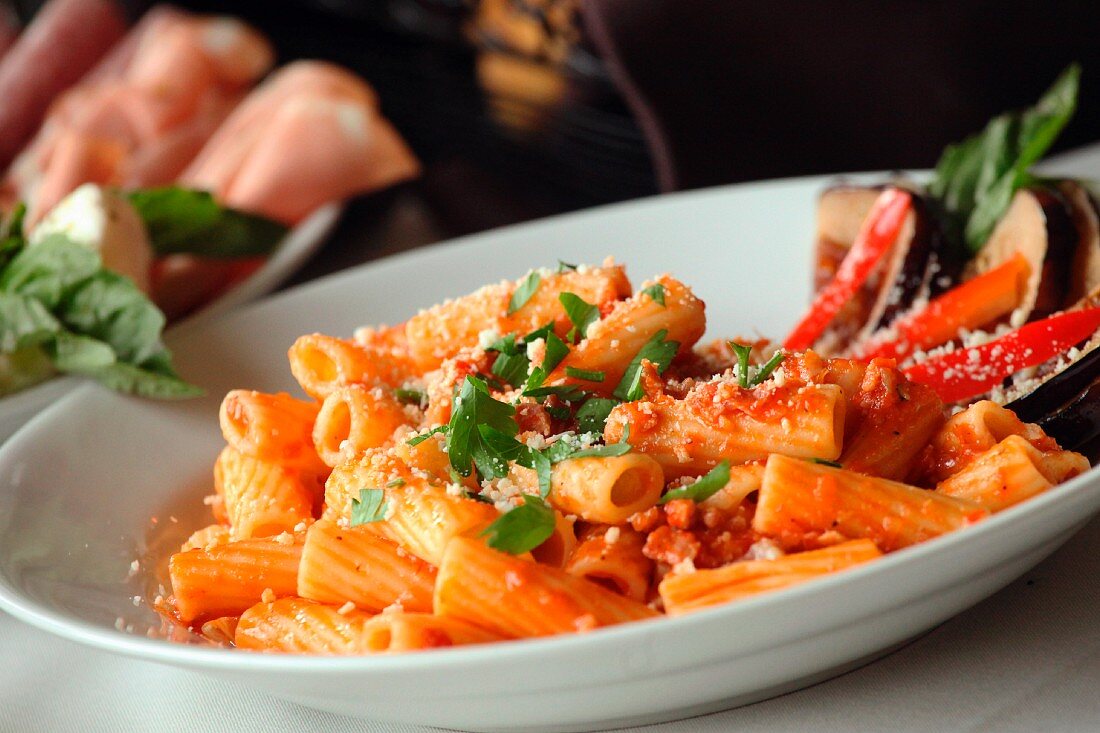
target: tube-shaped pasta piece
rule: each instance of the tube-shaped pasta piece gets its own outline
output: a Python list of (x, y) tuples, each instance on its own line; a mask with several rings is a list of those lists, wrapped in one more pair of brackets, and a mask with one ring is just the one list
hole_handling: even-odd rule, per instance
[(759, 490), (762, 484), (764, 472), (764, 462), (754, 462), (730, 467), (730, 478), (724, 487), (703, 502), (704, 506), (714, 507), (726, 511), (731, 511), (735, 509), (752, 493)]
[[(897, 385), (895, 389), (904, 392), (905, 397), (882, 409), (870, 410), (847, 440), (839, 460), (849, 470), (895, 480), (904, 480), (912, 470), (916, 460), (931, 438), (943, 425), (945, 420), (943, 403), (933, 390), (924, 385), (905, 383)], [(891, 375), (897, 374), (891, 369)]]
[(405, 652), (462, 645), (485, 643), (503, 640), (502, 636), (460, 619), (423, 613), (401, 612), (387, 612), (376, 616), (364, 625), (367, 649), (372, 653)]
[(403, 486), (386, 490), (386, 499), (389, 503), (385, 524), (388, 532), (405, 550), (437, 567), (443, 559), (445, 548), (456, 537), (478, 537), (500, 514), (493, 506), (449, 493), (441, 486), (433, 486), (421, 479), (410, 481)]
[(297, 594), (303, 598), (339, 605), (351, 601), (358, 609), (377, 612), (397, 602), (404, 610), (431, 612), (436, 569), (400, 548), (393, 542), (380, 536), (366, 526), (342, 528), (331, 520), (320, 520), (308, 529), (302, 553), (297, 580)]
[(196, 548), (203, 549), (231, 542), (231, 530), (229, 526), (216, 523), (195, 531), (189, 537), (181, 547), (179, 552), (185, 552)]
[(253, 457), (228, 446), (220, 454), (215, 464), (215, 484), (224, 501), (225, 509), (231, 525), (233, 539), (244, 539), (274, 535), (291, 530), (302, 521), (312, 519), (314, 493), (304, 484), (299, 471)]
[(605, 587), (621, 595), (642, 603), (646, 602), (654, 570), (654, 563), (642, 553), (646, 537), (627, 526), (596, 526), (587, 531), (565, 564), (566, 572)]
[(537, 562), (556, 567), (563, 567), (577, 545), (577, 538), (575, 532), (575, 517), (568, 517), (560, 512), (555, 511), (555, 526), (554, 531), (548, 539), (531, 551), (531, 555)]
[(317, 453), (325, 464), (332, 467), (352, 459), (371, 448), (378, 448), (391, 439), (395, 430), (409, 421), (403, 407), (391, 393), (379, 386), (371, 387), (355, 384), (338, 387), (325, 398), (314, 424), (313, 439)]
[(674, 573), (666, 576), (658, 587), (667, 614), (675, 616), (740, 599), (770, 590), (788, 587), (881, 557), (882, 553), (871, 540), (859, 539), (821, 549), (793, 554), (769, 560), (740, 561), (715, 569), (698, 570), (687, 573)]
[(621, 266), (607, 265), (557, 273), (547, 272), (538, 274), (538, 285), (533, 294), (514, 312), (508, 313), (511, 297), (522, 280), (486, 286), (466, 296), (448, 301), (420, 313), (406, 323), (406, 334), (412, 355), (421, 370), (426, 371), (437, 368), (445, 359), (452, 357), (463, 348), (477, 345), (481, 331), (494, 330), (502, 334), (529, 332), (552, 321), (560, 324), (562, 334), (567, 327), (564, 309), (558, 298), (562, 292), (570, 292), (599, 307), (630, 294), (630, 285)]
[(173, 590), (173, 601), (178, 618), (185, 624), (216, 617), (238, 615), (261, 600), (265, 590), (270, 590), (277, 598), (296, 595), (298, 566), (304, 539), (301, 535), (282, 535), (278, 538), (241, 540), (203, 549), (195, 549), (172, 555), (169, 562), (169, 573)]
[(1088, 470), (1089, 464), (1085, 456), (1067, 451), (1058, 451), (1044, 454), (1019, 435), (1010, 435), (991, 448), (975, 457), (960, 471), (941, 482), (935, 490), (939, 493), (975, 502), (993, 512), (997, 512), (1043, 492), (1072, 475)]
[[(607, 395), (613, 392), (635, 355), (660, 331), (667, 331), (664, 340), (679, 342), (678, 354), (688, 353), (705, 331), (705, 306), (686, 285), (666, 275), (658, 278), (657, 283), (665, 287), (664, 306), (643, 291), (617, 304), (606, 316), (589, 327), (585, 338), (565, 357), (548, 378), (549, 383), (579, 383), (592, 391)], [(593, 382), (569, 376), (566, 369), (604, 373), (601, 382)]]
[(754, 390), (740, 388), (732, 379), (704, 383), (694, 388), (682, 401), (664, 397), (657, 400), (623, 403), (612, 410), (605, 426), (605, 440), (609, 443), (621, 441), (625, 426), (630, 425), (629, 441), (637, 451), (654, 458), (661, 466), (667, 479), (705, 473), (724, 459), (736, 464), (767, 458), (772, 453), (804, 458), (836, 459), (840, 454), (843, 440), (846, 403), (842, 389), (836, 385), (793, 385), (760, 387)]
[(610, 524), (623, 524), (631, 515), (654, 506), (662, 493), (664, 482), (661, 466), (646, 454), (632, 452), (621, 456), (609, 457), (593, 457), (570, 459), (554, 464), (551, 475), (551, 489), (548, 499), (552, 506), (564, 513), (574, 515), (586, 521)]
[(888, 480), (775, 454), (768, 458), (752, 527), (761, 534), (775, 538), (784, 549), (798, 549), (829, 531), (851, 539), (864, 538), (872, 540), (884, 552), (892, 551), (971, 524), (987, 516), (988, 512), (976, 503)]
[(930, 442), (920, 470), (915, 477), (923, 484), (935, 485), (963, 469), (977, 455), (993, 447), (1011, 435), (1019, 435), (1040, 451), (1057, 451), (1060, 447), (1039, 426), (1021, 421), (1012, 411), (989, 400), (983, 400), (973, 404), (963, 411), (951, 417)]
[(382, 449), (370, 449), (357, 459), (337, 466), (328, 477), (325, 484), (325, 509), (322, 516), (327, 519), (350, 519), (353, 500), (358, 500), (362, 489), (385, 489), (387, 485), (413, 480), (413, 473), (409, 466), (394, 455), (393, 451)]
[(269, 603), (261, 603), (245, 611), (237, 625), (236, 644), (241, 649), (335, 655), (354, 655), (403, 652), (495, 641), (502, 639), (498, 635), (459, 620), (420, 613), (394, 612), (374, 616), (358, 610), (347, 610), (299, 598), (288, 598)]
[(219, 416), (223, 436), (229, 445), (242, 453), (262, 460), (287, 466), (321, 471), (325, 469), (313, 445), (312, 432), (319, 408), (316, 403), (296, 399), (285, 393), (270, 394), (245, 390), (233, 390), (228, 393), (221, 404)]
[[(413, 445), (409, 444), (408, 439), (415, 435), (414, 431), (402, 437), (398, 435), (393, 451), (394, 455), (408, 465), (410, 469), (423, 471), (432, 478), (440, 482), (448, 482), (452, 480), (452, 472), (449, 457), (444, 448), (444, 436), (436, 434)], [(477, 490), (476, 477), (472, 475), (465, 480), (467, 487)]]
[(288, 353), (292, 373), (307, 394), (317, 399), (323, 399), (339, 386), (350, 384), (364, 384), (373, 385), (379, 383), (392, 387), (398, 387), (406, 380), (417, 373), (409, 359), (397, 350), (384, 351), (366, 348), (352, 341), (319, 334), (300, 336), (291, 347)]
[(235, 644), (239, 649), (325, 655), (352, 655), (369, 653), (368, 637), (364, 629), (372, 614), (356, 610), (346, 610), (301, 598), (291, 597), (268, 602), (260, 602), (248, 608), (241, 616), (235, 630)]
[(509, 638), (537, 636), (586, 631), (603, 626), (649, 618), (658, 614), (649, 607), (556, 568), (532, 562), (497, 551), (474, 539), (458, 537), (449, 543), (438, 572), (434, 606), (437, 614), (461, 619)]

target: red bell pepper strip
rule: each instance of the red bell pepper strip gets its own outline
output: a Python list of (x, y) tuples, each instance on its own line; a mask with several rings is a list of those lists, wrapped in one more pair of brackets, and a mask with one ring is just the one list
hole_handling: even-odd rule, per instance
[(930, 358), (903, 371), (911, 381), (929, 386), (947, 403), (961, 402), (989, 391), (1009, 376), (1023, 369), (1041, 364), (1089, 338), (1100, 326), (1100, 307), (1060, 313), (1040, 321), (1028, 324), (1000, 338), (977, 347), (963, 348)]
[(1025, 290), (1030, 271), (1030, 267), (1025, 257), (1018, 252), (1014, 257), (1001, 265), (946, 292), (929, 302), (923, 310), (899, 318), (889, 329), (889, 340), (873, 338), (855, 351), (856, 358), (869, 360), (877, 357), (894, 358), (900, 361), (916, 350), (935, 347), (957, 338), (961, 329), (973, 330), (984, 326), (1009, 313), (1018, 306)]
[(784, 342), (784, 348), (789, 351), (801, 351), (810, 347), (822, 334), (846, 302), (852, 298), (871, 275), (875, 267), (897, 239), (911, 206), (911, 194), (901, 189), (888, 187), (879, 195), (863, 223), (851, 248), (841, 264), (834, 278), (819, 292), (810, 308)]

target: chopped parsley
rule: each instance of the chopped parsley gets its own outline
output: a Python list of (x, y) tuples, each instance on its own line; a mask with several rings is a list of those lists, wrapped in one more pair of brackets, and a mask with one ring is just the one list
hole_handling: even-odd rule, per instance
[(402, 478), (397, 478), (392, 480), (385, 484), (385, 488), (396, 488), (404, 486), (407, 482)]
[(488, 386), (481, 378), (467, 375), (453, 404), (451, 419), (446, 430), (446, 447), (452, 468), (461, 476), (469, 476), (474, 465), (483, 476), (500, 477), (507, 474), (507, 464), (492, 441), (485, 443), (483, 426), (512, 438), (519, 430), (514, 418), (515, 408), (511, 405), (495, 400), (490, 394)]
[(544, 398), (553, 395), (566, 402), (576, 402), (584, 398), (587, 393), (582, 389), (574, 385), (555, 385), (551, 386), (539, 387), (525, 390), (522, 395), (537, 398)]
[(568, 263), (559, 259), (558, 261), (557, 274), (562, 274), (568, 271), (577, 271), (577, 265)]
[(556, 517), (552, 508), (540, 497), (525, 494), (523, 504), (502, 515), (480, 534), (488, 537), (487, 543), (489, 547), (514, 555), (522, 554), (536, 548), (552, 536), (556, 523)]
[(517, 345), (515, 335), (508, 335), (491, 345), (488, 350), (497, 351), (498, 355), (491, 368), (491, 373), (514, 386), (520, 386), (524, 384), (527, 378), (530, 367), (530, 362), (522, 345)]
[(585, 370), (568, 366), (564, 369), (567, 376), (594, 382), (603, 382), (605, 378), (605, 371), (595, 371)]
[(729, 460), (723, 460), (705, 475), (692, 484), (669, 491), (659, 499), (658, 504), (662, 504), (679, 499), (690, 499), (696, 503), (700, 503), (711, 497), (720, 490), (730, 481), (730, 464)]
[(749, 364), (753, 346), (730, 341), (728, 345), (735, 354), (738, 363), (735, 372), (741, 388), (751, 388), (757, 386), (767, 380), (784, 359), (785, 355), (782, 351), (778, 351), (763, 365), (755, 369)]
[(662, 306), (666, 305), (665, 297), (667, 288), (662, 284), (656, 283), (643, 289), (641, 292), (649, 296), (653, 300)]
[(641, 364), (643, 360), (648, 360), (656, 366), (659, 374), (664, 374), (681, 345), (675, 340), (664, 341), (668, 330), (662, 329), (655, 334), (639, 351), (631, 361), (613, 394), (617, 398), (623, 401), (635, 401), (641, 399), (644, 395), (644, 391), (641, 385)]
[(843, 468), (842, 464), (836, 461), (825, 459), (815, 457), (810, 459), (813, 463), (827, 466), (835, 468)]
[(579, 431), (583, 432), (604, 433), (606, 421), (612, 409), (619, 404), (617, 400), (609, 398), (593, 397), (584, 402), (578, 410), (576, 416)]
[(384, 499), (384, 491), (380, 489), (361, 489), (358, 499), (353, 498), (350, 522), (350, 526), (357, 526), (376, 522), (384, 520), (387, 507), (387, 503)]
[(395, 390), (395, 395), (400, 403), (416, 405), (422, 407), (426, 404), (427, 400), (426, 391), (410, 388), (399, 388)]
[(414, 446), (418, 445), (434, 435), (440, 433), (446, 433), (449, 427), (445, 425), (439, 425), (422, 434), (419, 434), (411, 438), (406, 441), (409, 446)]
[(515, 289), (510, 300), (507, 310), (507, 314), (510, 315), (514, 313), (524, 306), (533, 296), (537, 290), (541, 282), (541, 276), (538, 271), (532, 270)]
[(569, 353), (569, 346), (550, 330), (545, 337), (545, 350), (542, 365), (532, 369), (524, 385), (523, 394), (529, 396), (538, 396), (531, 391), (539, 389), (553, 371)]
[[(581, 338), (586, 338), (588, 328), (600, 319), (600, 312), (598, 306), (588, 303), (574, 293), (562, 291), (559, 295), (559, 300), (573, 325), (573, 333)], [(571, 338), (575, 343), (578, 338)]]

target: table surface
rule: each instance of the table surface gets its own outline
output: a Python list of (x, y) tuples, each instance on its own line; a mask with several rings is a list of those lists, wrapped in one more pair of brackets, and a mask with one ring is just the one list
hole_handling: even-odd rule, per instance
[[(813, 687), (750, 706), (698, 718), (641, 729), (658, 733), (813, 730), (817, 733), (868, 730), (919, 731), (1100, 731), (1100, 519), (1095, 519), (1050, 558), (1000, 592), (882, 660)], [(280, 730), (410, 733), (427, 729), (359, 720), (316, 712), (240, 686), (168, 667), (126, 659), (59, 639), (0, 615), (0, 731), (232, 731), (239, 733)], [(333, 240), (292, 282), (300, 282), (398, 251), (438, 240), (448, 234), (414, 191), (404, 191), (380, 209), (369, 202), (352, 207)], [(1100, 176), (1100, 144), (1059, 159), (1049, 168), (1068, 174)]]

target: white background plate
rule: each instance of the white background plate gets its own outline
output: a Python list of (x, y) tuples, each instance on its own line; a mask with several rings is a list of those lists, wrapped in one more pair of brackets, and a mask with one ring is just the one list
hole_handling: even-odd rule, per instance
[[(343, 209), (343, 204), (328, 204), (318, 209), (289, 232), (262, 266), (245, 280), (200, 310), (187, 320), (208, 318), (272, 291), (282, 283), (317, 252), (336, 224)], [(6, 397), (0, 397), (0, 444), (29, 419), (80, 384), (81, 380), (70, 377), (59, 377)]]
[[(297, 335), (315, 330), (346, 335), (363, 322), (401, 321), (418, 307), (503, 277), (516, 277), (533, 265), (596, 260), (609, 253), (627, 262), (634, 281), (668, 269), (687, 281), (707, 303), (711, 337), (751, 333), (782, 334), (807, 301), (813, 202), (824, 179), (804, 179), (662, 197), (502, 230), (380, 262), (291, 291), (213, 323), (185, 325), (170, 338), (181, 373), (211, 390), (206, 399), (184, 404), (159, 404), (129, 399), (89, 385), (35, 419), (0, 451), (0, 607), (37, 626), (93, 646), (245, 683), (307, 705), (371, 718), (481, 730), (587, 729), (667, 719), (748, 702), (821, 678), (920, 633), (992, 593), (1058, 547), (1100, 506), (1095, 471), (978, 525), (831, 578), (699, 614), (614, 628), (584, 636), (455, 649), (400, 657), (336, 659), (267, 656), (170, 644), (142, 636), (154, 616), (130, 600), (157, 583), (156, 557), (205, 520), (199, 498), (209, 490), (211, 465), (221, 443), (215, 415), (219, 397), (229, 388), (293, 389), (284, 352)], [(113, 629), (119, 616), (135, 627), (132, 636)], [(142, 572), (127, 580), (129, 563), (142, 557)]]

